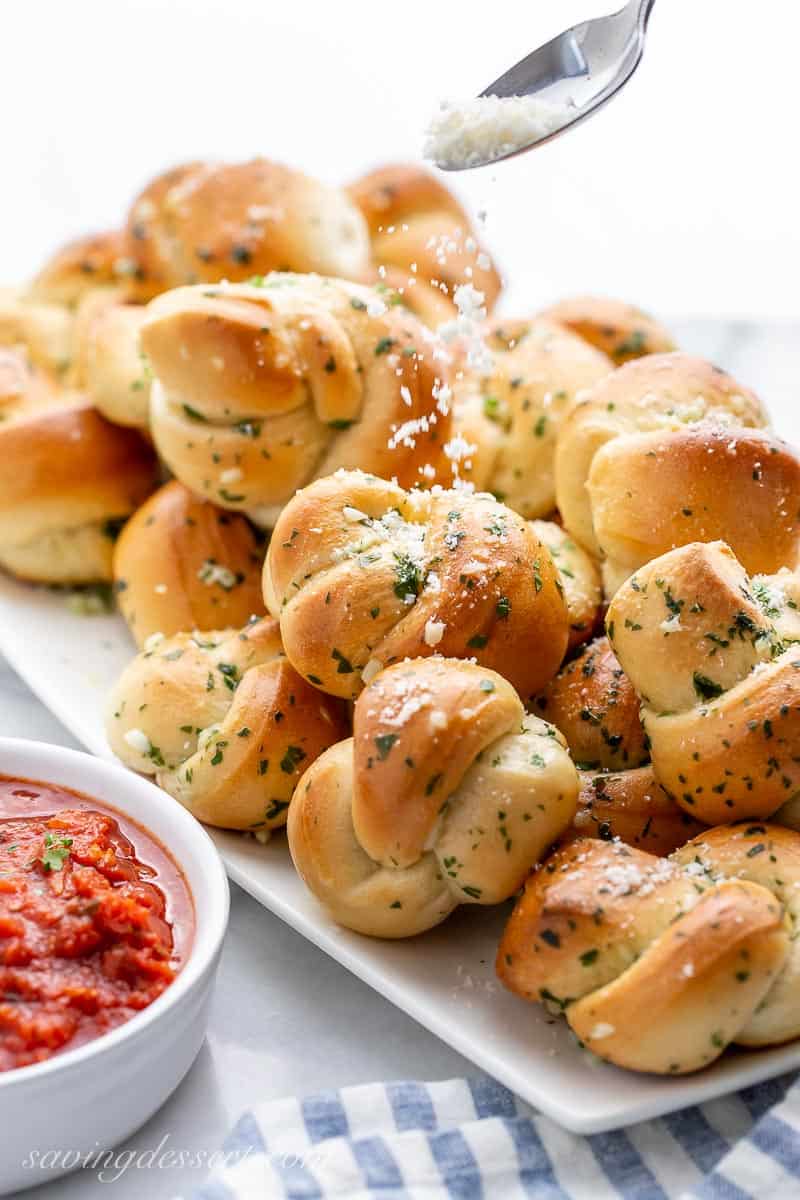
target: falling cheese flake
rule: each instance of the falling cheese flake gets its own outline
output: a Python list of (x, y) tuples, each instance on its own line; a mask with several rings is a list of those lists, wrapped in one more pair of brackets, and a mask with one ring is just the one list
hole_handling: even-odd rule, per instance
[(416, 435), (429, 432), (433, 419), (424, 415), (418, 418), (407, 421), (394, 430), (387, 442), (388, 449), (396, 449), (400, 444), (413, 449), (416, 445)]
[(468, 283), (461, 285), (454, 290), (453, 299), (459, 315), (455, 318), (439, 326), (438, 333), (445, 343), (461, 341), (465, 345), (467, 365), (480, 375), (487, 376), (491, 374), (494, 364), (493, 358), (483, 339), (483, 325), (487, 317), (487, 312), (484, 294)]

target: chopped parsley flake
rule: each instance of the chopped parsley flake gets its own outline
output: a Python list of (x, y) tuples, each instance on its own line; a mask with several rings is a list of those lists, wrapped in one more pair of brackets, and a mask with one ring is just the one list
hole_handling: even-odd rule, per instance
[(723, 687), (700, 672), (695, 671), (693, 675), (693, 682), (695, 691), (700, 698), (704, 700), (711, 700), (721, 695), (723, 691)]
[(306, 752), (299, 747), (289, 745), (280, 764), (282, 772), (289, 774), (293, 773), (297, 767), (306, 757)]
[(44, 837), (44, 850), (39, 860), (46, 872), (61, 871), (70, 856), (70, 848), (74, 842), (72, 838), (49, 832)]
[(420, 568), (407, 553), (394, 553), (396, 581), (394, 587), (394, 594), (403, 601), (408, 596), (417, 597), (421, 591), (422, 583), (422, 573)]
[(203, 414), (191, 406), (185, 403), (182, 406), (186, 416), (193, 421), (201, 423), (207, 423), (207, 420)]
[(337, 674), (348, 674), (353, 673), (354, 669), (349, 660), (336, 648), (333, 648), (331, 657), (338, 663)]
[(386, 760), (391, 750), (398, 740), (398, 735), (393, 733), (387, 733), (376, 736), (374, 740), (378, 753), (379, 759), (382, 761)]

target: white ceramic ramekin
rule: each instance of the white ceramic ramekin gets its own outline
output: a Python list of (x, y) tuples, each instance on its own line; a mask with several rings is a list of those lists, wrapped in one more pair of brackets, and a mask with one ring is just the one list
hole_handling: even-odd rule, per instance
[[(200, 825), (179, 804), (153, 784), (118, 765), (78, 752), (42, 743), (0, 738), (0, 775), (57, 784), (79, 791), (131, 817), (155, 836), (179, 864), (191, 890), (195, 909), (194, 940), (188, 959), (175, 980), (160, 997), (130, 1021), (98, 1039), (39, 1064), (0, 1074), (0, 1196), (51, 1180), (69, 1169), (77, 1155), (111, 1149), (138, 1128), (158, 1109), (178, 1085), (197, 1056), (206, 1032), (208, 1006), (228, 918), (229, 894), (225, 873), (213, 843)], [(63, 1169), (41, 1171), (30, 1166), (47, 1151), (70, 1154)]]

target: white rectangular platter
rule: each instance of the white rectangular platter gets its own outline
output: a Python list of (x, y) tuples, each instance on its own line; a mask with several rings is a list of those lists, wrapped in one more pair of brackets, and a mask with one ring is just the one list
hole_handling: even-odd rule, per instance
[[(244, 836), (212, 832), (231, 878), (278, 916), (407, 1013), (548, 1116), (577, 1133), (600, 1132), (698, 1103), (800, 1066), (800, 1044), (758, 1053), (730, 1053), (705, 1073), (683, 1079), (637, 1076), (602, 1065), (578, 1047), (565, 1025), (504, 991), (495, 978), (493, 957), (507, 910), (462, 909), (431, 934), (405, 942), (378, 942), (338, 928), (317, 905), (293, 871), (284, 836), (276, 836), (266, 847)], [(91, 752), (110, 757), (103, 730), (104, 698), (117, 675), (135, 650), (120, 616), (78, 616), (67, 609), (63, 595), (0, 578), (0, 649), (41, 700)], [(165, 794), (164, 804), (176, 803)]]

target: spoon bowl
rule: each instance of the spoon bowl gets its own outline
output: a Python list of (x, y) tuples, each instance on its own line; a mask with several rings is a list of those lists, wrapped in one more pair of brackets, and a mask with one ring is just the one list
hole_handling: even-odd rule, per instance
[(479, 96), (505, 98), (534, 96), (563, 110), (563, 121), (550, 126), (524, 145), (458, 166), (439, 164), (443, 169), (458, 170), (493, 164), (515, 156), (553, 139), (592, 115), (618, 92), (632, 76), (642, 58), (648, 22), (655, 0), (629, 0), (625, 7), (615, 13), (583, 22), (572, 27), (526, 56), (482, 91)]

